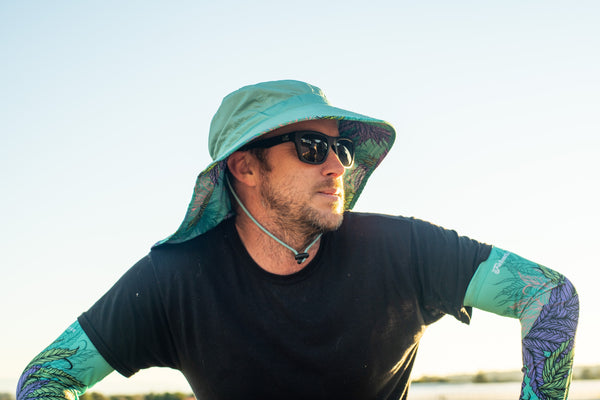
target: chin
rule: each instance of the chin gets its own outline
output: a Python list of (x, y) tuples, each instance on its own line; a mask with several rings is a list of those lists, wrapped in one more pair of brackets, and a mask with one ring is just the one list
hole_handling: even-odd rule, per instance
[(330, 225), (329, 230), (330, 231), (334, 231), (338, 229), (341, 225), (343, 221), (343, 214), (336, 214), (335, 217), (336, 217), (334, 222)]
[(313, 222), (316, 228), (317, 228), (322, 232), (334, 231), (338, 229), (341, 225), (343, 221), (343, 213), (339, 213), (336, 209), (336, 212), (329, 211), (326, 215), (322, 215), (318, 220), (314, 220)]
[(327, 211), (323, 213), (322, 222), (323, 231), (333, 231), (339, 228), (343, 221), (343, 213), (344, 209), (343, 204), (343, 200), (340, 200), (331, 205), (331, 207)]

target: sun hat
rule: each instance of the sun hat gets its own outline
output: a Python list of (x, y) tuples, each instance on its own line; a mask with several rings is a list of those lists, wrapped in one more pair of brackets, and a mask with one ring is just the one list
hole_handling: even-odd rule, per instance
[(209, 231), (234, 213), (225, 180), (226, 160), (233, 153), (249, 142), (277, 128), (301, 121), (317, 119), (337, 119), (340, 136), (351, 138), (355, 144), (355, 163), (344, 173), (345, 203), (345, 210), (352, 210), (369, 177), (389, 151), (395, 139), (395, 131), (391, 124), (384, 121), (334, 107), (329, 103), (321, 89), (304, 82), (292, 80), (282, 80), (260, 83), (243, 87), (225, 97), (212, 120), (209, 133), (209, 152), (213, 161), (197, 178), (192, 198), (183, 221), (175, 233), (154, 245), (183, 242)]

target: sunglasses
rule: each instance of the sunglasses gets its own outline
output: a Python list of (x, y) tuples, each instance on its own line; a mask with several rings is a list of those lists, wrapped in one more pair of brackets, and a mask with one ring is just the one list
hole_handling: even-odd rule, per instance
[(250, 143), (240, 148), (240, 152), (256, 148), (269, 148), (282, 143), (289, 142), (294, 142), (298, 157), (300, 161), (310, 164), (323, 164), (327, 158), (330, 148), (334, 151), (341, 163), (345, 168), (349, 168), (353, 165), (354, 157), (354, 144), (351, 139), (342, 137), (331, 137), (319, 132), (313, 131), (296, 131)]

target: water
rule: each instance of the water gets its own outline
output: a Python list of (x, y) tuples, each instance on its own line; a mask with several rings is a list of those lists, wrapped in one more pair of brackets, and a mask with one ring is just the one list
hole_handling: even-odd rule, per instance
[[(487, 383), (475, 384), (471, 383), (459, 384), (422, 383), (412, 385), (409, 392), (409, 400), (517, 400), (520, 392), (520, 382), (509, 382), (507, 383)], [(569, 400), (600, 400), (600, 380), (574, 380), (570, 389)], [(14, 394), (16, 382), (9, 380), (0, 380), (0, 393), (2, 392)]]
[[(413, 384), (410, 389), (408, 398), (411, 400), (514, 400), (519, 398), (521, 382), (508, 382), (506, 383), (486, 383), (476, 384), (472, 383), (458, 384), (429, 383)], [(571, 400), (600, 400), (600, 380), (576, 380), (572, 382), (568, 399)]]

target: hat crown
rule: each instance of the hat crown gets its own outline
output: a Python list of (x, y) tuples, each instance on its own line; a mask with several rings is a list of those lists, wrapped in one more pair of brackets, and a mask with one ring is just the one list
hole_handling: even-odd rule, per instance
[(246, 86), (226, 96), (212, 119), (209, 134), (209, 152), (213, 160), (222, 159), (245, 143), (264, 133), (275, 128), (271, 125), (265, 125), (272, 117), (295, 108), (311, 104), (329, 104), (322, 90), (317, 87), (304, 82), (293, 80), (281, 80), (260, 83)]

